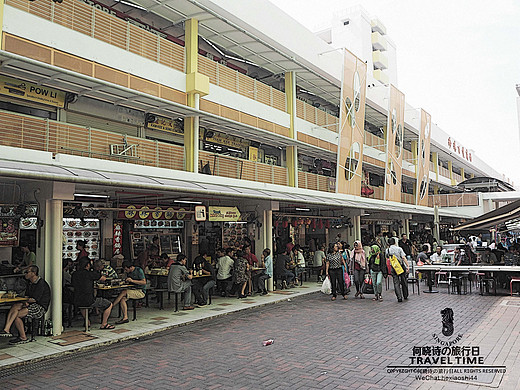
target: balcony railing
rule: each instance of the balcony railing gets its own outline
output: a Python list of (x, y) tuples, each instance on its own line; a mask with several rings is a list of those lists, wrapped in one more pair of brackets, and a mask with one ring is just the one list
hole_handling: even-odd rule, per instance
[(441, 207), (451, 207), (474, 206), (479, 206), (479, 198), (477, 193), (457, 193), (455, 194), (447, 194), (429, 195), (428, 203), (431, 208), (435, 205)]
[(304, 120), (325, 128), (331, 131), (338, 132), (339, 130), (339, 118), (328, 113), (303, 101), (299, 99), (296, 102), (296, 113), (297, 117)]
[[(184, 148), (180, 146), (111, 132), (44, 119), (0, 111), (0, 128), (2, 128), (2, 137), (0, 137), (0, 145), (44, 151), (56, 154), (60, 153), (114, 161), (120, 161), (134, 164), (158, 167), (176, 170), (183, 170), (184, 160)], [(209, 162), (211, 174), (225, 177), (284, 185), (288, 185), (287, 169), (283, 167), (270, 165), (201, 151), (199, 155), (199, 164), (202, 166)], [(111, 154), (111, 146), (123, 144), (128, 145), (133, 145), (134, 153), (127, 155)], [(328, 191), (325, 185), (320, 185), (320, 191)]]
[(320, 191), (331, 192), (336, 192), (336, 179), (332, 177), (314, 174), (309, 172), (298, 171), (298, 184), (299, 188), (303, 188)]
[(145, 30), (129, 22), (116, 17), (96, 8), (79, 1), (67, 1), (57, 4), (50, 0), (41, 0), (33, 2), (24, 0), (6, 0), (6, 4), (20, 9), (65, 27), (94, 38), (175, 69), (184, 72), (184, 47)]

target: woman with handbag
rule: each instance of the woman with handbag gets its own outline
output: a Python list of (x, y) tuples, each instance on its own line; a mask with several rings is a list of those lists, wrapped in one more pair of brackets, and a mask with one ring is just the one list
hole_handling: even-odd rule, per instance
[(360, 297), (360, 299), (364, 299), (364, 297), (361, 290), (364, 279), (364, 275), (368, 272), (368, 266), (365, 252), (363, 249), (361, 242), (358, 240), (354, 242), (354, 248), (351, 254), (353, 264), (354, 272), (354, 281), (356, 289), (355, 297)]
[(369, 267), (373, 285), (375, 297), (374, 296), (373, 301), (382, 301), (382, 283), (383, 277), (386, 279), (388, 275), (388, 269), (384, 257), (382, 255), (380, 247), (377, 245), (372, 245), (369, 260)]
[(332, 301), (336, 300), (337, 294), (337, 286), (339, 286), (340, 292), (343, 297), (343, 299), (347, 299), (344, 288), (345, 283), (343, 278), (342, 267), (344, 261), (340, 252), (339, 251), (337, 242), (329, 245), (328, 253), (326, 259), (326, 274), (330, 279), (332, 290)]

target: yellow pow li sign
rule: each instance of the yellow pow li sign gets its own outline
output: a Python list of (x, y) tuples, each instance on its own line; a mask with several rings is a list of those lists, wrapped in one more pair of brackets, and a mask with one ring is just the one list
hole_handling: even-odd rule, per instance
[(208, 217), (209, 221), (229, 221), (229, 222), (233, 221), (235, 222), (239, 220), (241, 215), (237, 207), (229, 207), (209, 206)]
[(58, 90), (39, 85), (16, 79), (4, 76), (0, 76), (0, 94), (27, 100), (53, 106), (61, 108), (65, 107), (65, 99), (66, 93)]

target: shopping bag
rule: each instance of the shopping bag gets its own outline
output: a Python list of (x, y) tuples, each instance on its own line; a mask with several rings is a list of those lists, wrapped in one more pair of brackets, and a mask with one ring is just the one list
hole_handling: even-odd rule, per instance
[(332, 293), (331, 289), (331, 285), (330, 278), (326, 276), (325, 280), (324, 280), (321, 288), (321, 292), (327, 295), (329, 295)]
[(396, 273), (398, 275), (402, 274), (404, 271), (400, 263), (395, 255), (391, 255), (393, 256), (390, 256), (390, 262), (392, 267)]
[(348, 272), (348, 268), (347, 268), (343, 266), (343, 272), (344, 280), (346, 287), (346, 288), (350, 288), (351, 284), (351, 280), (350, 276)]
[(361, 291), (364, 294), (374, 294), (374, 290), (372, 280), (369, 274), (366, 274), (364, 279)]

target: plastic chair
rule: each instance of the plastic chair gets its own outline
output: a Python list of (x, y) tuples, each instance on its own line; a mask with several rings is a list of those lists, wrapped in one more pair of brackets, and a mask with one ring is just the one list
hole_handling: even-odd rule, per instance
[(513, 283), (518, 282), (520, 283), (520, 277), (512, 277), (510, 281), (510, 292), (512, 297), (513, 293), (512, 288)]

